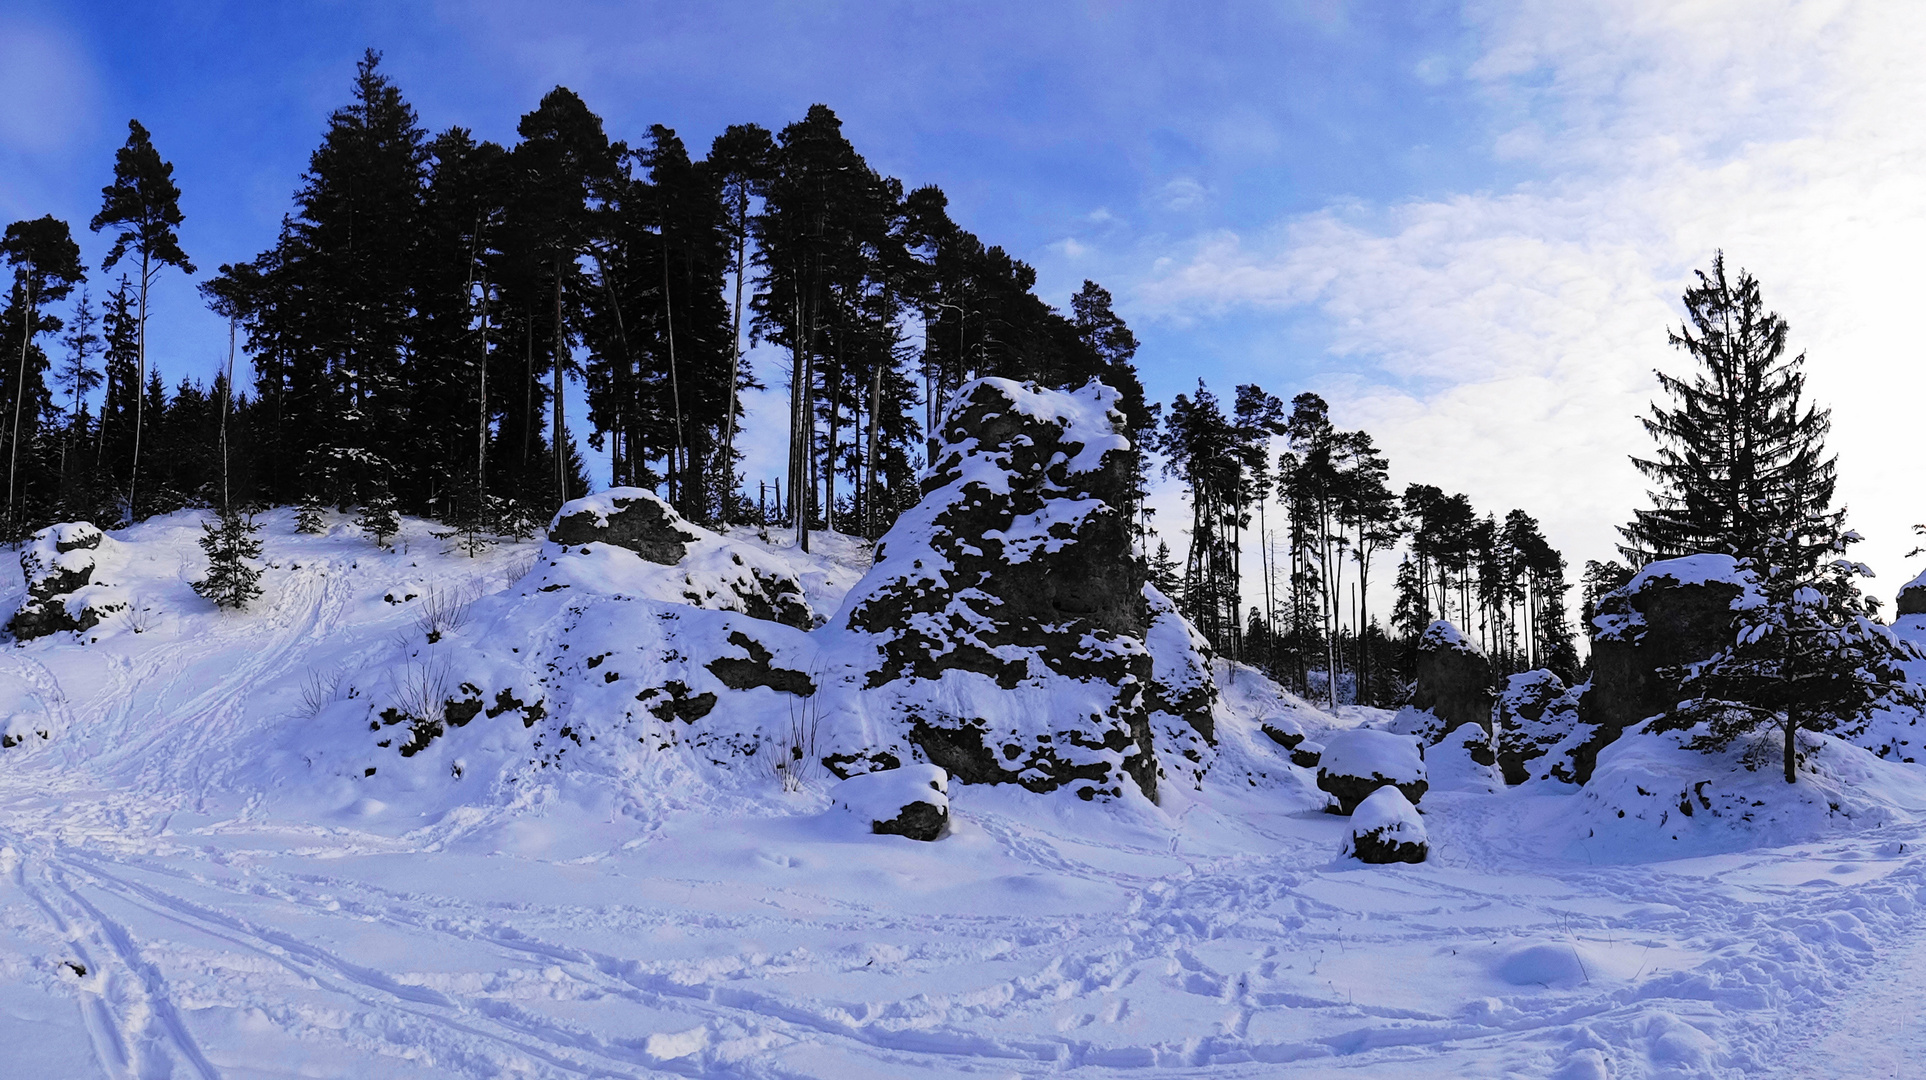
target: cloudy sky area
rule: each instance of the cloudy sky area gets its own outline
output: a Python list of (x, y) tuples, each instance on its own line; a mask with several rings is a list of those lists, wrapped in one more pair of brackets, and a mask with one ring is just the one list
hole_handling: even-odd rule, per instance
[[(1908, 3), (1614, 2), (1208, 5), (998, 4), (135, 4), (0, 1), (0, 215), (90, 218), (130, 115), (148, 124), (184, 190), (183, 244), (204, 270), (266, 248), (330, 110), (345, 101), (355, 58), (372, 44), (431, 130), (458, 124), (501, 142), (553, 84), (575, 88), (621, 139), (665, 122), (698, 148), (732, 121), (779, 127), (819, 100), (837, 109), (854, 144), (880, 171), (947, 190), (958, 222), (1036, 265), (1045, 298), (1061, 304), (1086, 276), (1107, 285), (1144, 343), (1138, 359), (1153, 397), (1253, 381), (1286, 398), (1308, 388), (1326, 395), (1341, 426), (1368, 428), (1391, 458), (1394, 478), (1465, 491), (1482, 510), (1527, 509), (1575, 564), (1612, 554), (1613, 529), (1643, 497), (1626, 455), (1647, 449), (1635, 419), (1654, 392), (1653, 367), (1680, 367), (1664, 338), (1690, 274), (1718, 248), (1758, 275), (1810, 361), (1812, 393), (1834, 411), (1844, 499), (1887, 596), (1911, 575), (1920, 400), (1919, 253), (1926, 248), (1926, 6)], [(159, 293), (151, 349), (168, 376), (213, 372), (226, 334), (177, 275)], [(1166, 496), (1161, 519), (1180, 553), (1182, 504)], [(750, 463), (751, 476), (777, 471), (779, 436)], [(96, 265), (106, 244), (82, 238)]]

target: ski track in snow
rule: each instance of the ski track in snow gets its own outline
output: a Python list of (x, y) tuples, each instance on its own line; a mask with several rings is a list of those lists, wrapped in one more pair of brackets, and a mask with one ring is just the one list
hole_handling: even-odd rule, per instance
[[(1562, 797), (1432, 792), (1423, 802), (1437, 854), (1421, 867), (1365, 867), (1335, 859), (1344, 828), (1265, 744), (1225, 745), (1214, 784), (1128, 815), (1005, 789), (955, 788), (956, 833), (935, 846), (856, 834), (807, 799), (774, 814), (697, 792), (637, 793), (631, 814), (522, 792), (523, 801), (404, 821), (356, 801), (316, 802), (283, 765), (235, 757), (232, 747), (267, 747), (294, 715), (303, 676), (377, 659), (415, 614), (378, 598), (398, 581), (499, 584), (514, 551), (475, 560), (434, 556), (423, 527), (410, 523), (417, 556), (378, 556), (358, 537), (291, 538), (271, 515), (267, 606), (247, 616), (168, 621), (77, 649), (6, 649), (0, 668), (47, 710), (53, 739), (0, 756), (0, 1046), (17, 1048), (19, 1075), (216, 1078), (299, 1076), (572, 1077), (1514, 1076), (1603, 1077), (1871, 1076), (1924, 1043), (1916, 988), (1926, 956), (1909, 935), (1926, 883), (1919, 821), (1776, 848), (1625, 866), (1546, 858), (1539, 827)], [(148, 544), (191, 545), (191, 520), (143, 527)], [(1268, 781), (1247, 786), (1235, 770), (1257, 761)], [(854, 573), (826, 559), (815, 580)]]

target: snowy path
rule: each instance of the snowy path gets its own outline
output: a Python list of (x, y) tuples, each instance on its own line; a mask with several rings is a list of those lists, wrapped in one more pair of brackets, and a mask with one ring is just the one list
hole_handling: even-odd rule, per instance
[(1810, 1044), (1794, 1052), (1774, 1076), (1780, 1080), (1919, 1080), (1926, 1077), (1926, 937), (1887, 958), (1865, 981), (1861, 988), (1813, 1023), (1820, 1030)]

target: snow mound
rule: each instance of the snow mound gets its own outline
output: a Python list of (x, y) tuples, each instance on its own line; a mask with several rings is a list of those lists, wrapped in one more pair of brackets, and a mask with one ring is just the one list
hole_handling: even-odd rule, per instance
[(836, 807), (867, 823), (868, 830), (877, 834), (902, 835), (914, 840), (934, 841), (947, 829), (949, 817), (948, 775), (937, 766), (913, 763), (893, 769), (853, 776), (834, 785), (829, 792), (829, 798)]
[(1419, 637), (1418, 648), (1422, 651), (1447, 650), (1483, 655), (1476, 643), (1467, 638), (1448, 620), (1434, 620)]
[(1431, 747), (1424, 761), (1429, 790), (1492, 793), (1502, 789), (1504, 784), (1494, 764), (1494, 753), (1491, 736), (1482, 725), (1464, 722)]

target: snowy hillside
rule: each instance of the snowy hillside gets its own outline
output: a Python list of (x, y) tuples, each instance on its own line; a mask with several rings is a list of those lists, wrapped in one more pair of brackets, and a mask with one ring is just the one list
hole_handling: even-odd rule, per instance
[[(575, 742), (559, 764), (529, 753), (535, 738), (570, 738), (507, 710), (364, 776), (367, 706), (403, 691), (445, 598), (467, 604), (448, 632), (471, 658), (574, 640), (570, 694), (649, 681), (650, 672), (618, 664), (665, 607), (630, 616), (653, 570), (588, 566), (560, 589), (536, 542), (464, 557), (413, 520), (386, 553), (341, 519), (307, 537), (282, 510), (265, 516), (267, 594), (250, 612), (223, 615), (193, 593), (200, 515), (189, 511), (114, 533), (113, 584), (130, 604), (88, 632), (58, 634), (0, 652), (10, 746), (0, 762), (0, 1074), (25, 1077), (566, 1076), (846, 1077), (1272, 1075), (1662, 1077), (1760, 1075), (1820, 1024), (1908, 931), (1926, 894), (1926, 772), (1828, 739), (1799, 787), (1632, 735), (1607, 748), (1585, 789), (1544, 781), (1507, 789), (1448, 742), (1428, 749), (1428, 862), (1371, 867), (1340, 856), (1351, 830), (1266, 728), (1326, 742), (1336, 729), (1391, 719), (1355, 709), (1339, 722), (1219, 660), (1215, 761), (1200, 786), (1167, 782), (1157, 801), (951, 783), (949, 833), (935, 844), (876, 834), (831, 801), (826, 773), (788, 792), (768, 763), (718, 770), (692, 741)], [(733, 538), (796, 575), (814, 611), (833, 611), (866, 567), (862, 544), (819, 535), (808, 556), (740, 531)], [(772, 666), (807, 671), (812, 635), (762, 621), (755, 641), (787, 634)], [(682, 606), (682, 620), (725, 636), (745, 615)], [(789, 722), (775, 690), (759, 690), (772, 726)], [(1713, 816), (1710, 800), (1752, 812)], [(649, 732), (687, 723), (646, 716)]]

